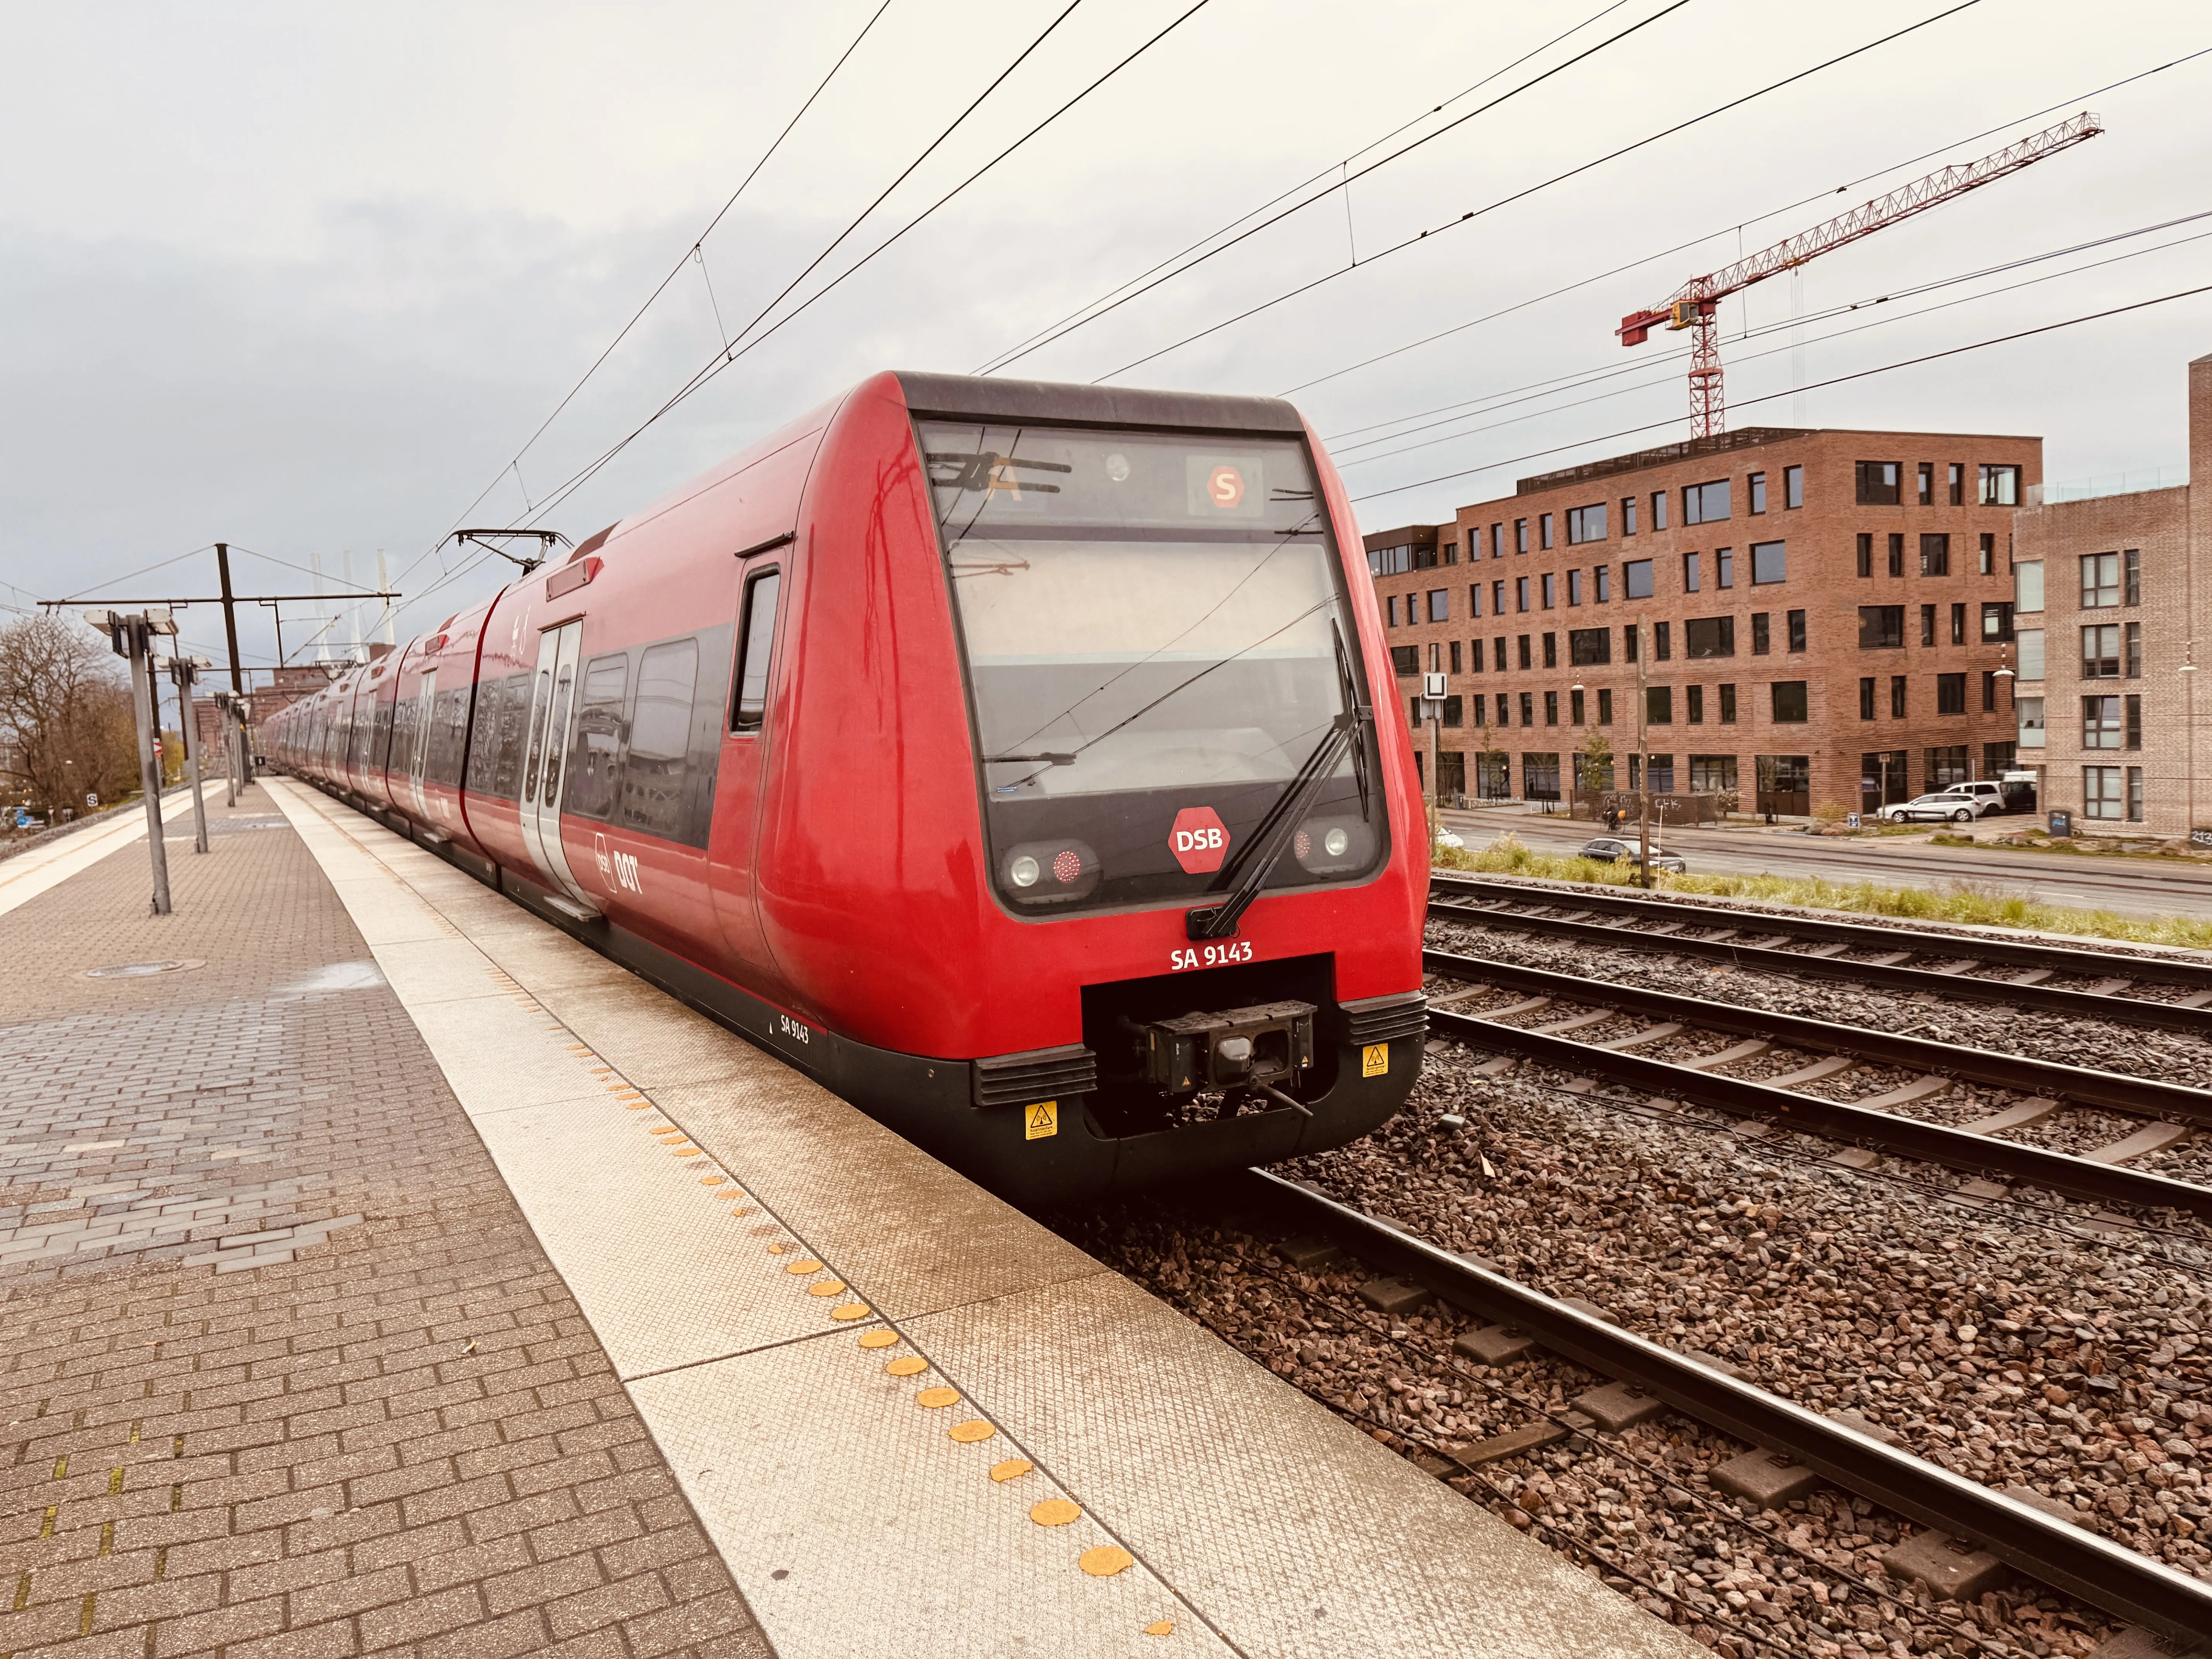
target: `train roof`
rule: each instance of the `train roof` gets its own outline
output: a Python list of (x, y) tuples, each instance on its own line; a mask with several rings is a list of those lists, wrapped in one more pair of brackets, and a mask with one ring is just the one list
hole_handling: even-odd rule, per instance
[(909, 410), (918, 416), (963, 417), (1075, 425), (1153, 428), (1164, 430), (1218, 430), (1297, 435), (1304, 431), (1304, 421), (1291, 404), (1276, 398), (1211, 394), (895, 370)]

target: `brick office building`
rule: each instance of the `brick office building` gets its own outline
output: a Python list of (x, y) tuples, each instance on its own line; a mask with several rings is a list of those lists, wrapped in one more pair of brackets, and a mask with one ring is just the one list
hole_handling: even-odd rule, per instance
[[(1595, 731), (1620, 758), (1600, 787), (1641, 787), (1634, 765), (1638, 655), (1644, 675), (1652, 788), (1658, 792), (1737, 793), (1743, 808), (1800, 815), (1829, 801), (1858, 811), (2010, 766), (2017, 725), (2002, 675), (2011, 634), (2010, 539), (2014, 504), (2041, 479), (2041, 441), (2033, 437), (1758, 428), (1674, 444), (1519, 481), (1514, 495), (1462, 508), (1451, 525), (1407, 527), (1364, 538), (1400, 675), (1442, 671), (1449, 678), (1439, 738), (1441, 789), (1486, 798), (1565, 799), (1577, 792), (1576, 756)], [(1414, 721), (1420, 686), (1401, 678)]]
[[(2075, 499), (2050, 501), (2061, 489), (2031, 490), (2016, 519), (2016, 611), (2021, 763), (2040, 772), (2039, 804), (2070, 811), (2091, 827), (2179, 838), (2212, 822), (2212, 782), (2198, 776), (2212, 760), (2212, 745), (2199, 742), (2195, 641), (2212, 642), (2212, 580), (2196, 581), (2199, 570), (2212, 572), (2212, 489), (2201, 484), (2143, 489), (2122, 478), (2105, 495), (2094, 484)], [(2212, 356), (2188, 364), (2190, 478), (2212, 480)]]

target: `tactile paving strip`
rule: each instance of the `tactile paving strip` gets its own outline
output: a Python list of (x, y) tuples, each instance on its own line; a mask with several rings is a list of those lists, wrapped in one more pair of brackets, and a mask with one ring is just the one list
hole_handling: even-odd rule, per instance
[[(1401, 1656), (1447, 1652), (1684, 1659), (1699, 1649), (1395, 1457), (1151, 1297), (773, 1060), (537, 922), (483, 927), (484, 890), (426, 853), (293, 785), (271, 787), (349, 904), (377, 911), (380, 927), (364, 929), (777, 1648), (787, 1656), (1198, 1653)], [(1011, 1457), (1030, 1467), (1003, 1483), (990, 1470)]]

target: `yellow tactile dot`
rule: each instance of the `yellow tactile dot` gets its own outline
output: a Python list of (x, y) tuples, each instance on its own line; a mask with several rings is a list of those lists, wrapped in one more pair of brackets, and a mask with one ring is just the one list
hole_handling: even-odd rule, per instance
[(831, 1317), (836, 1321), (847, 1322), (868, 1316), (872, 1311), (866, 1304), (855, 1303), (840, 1305), (831, 1310)]
[(1014, 1458), (1003, 1461), (994, 1465), (989, 1472), (990, 1478), (995, 1483), (1005, 1483), (1024, 1477), (1033, 1471), (1033, 1464), (1026, 1459)]
[(859, 1339), (859, 1346), (865, 1349), (873, 1349), (896, 1346), (902, 1340), (896, 1332), (884, 1328), (877, 1328), (863, 1333)]
[(981, 1419), (971, 1419), (953, 1425), (948, 1431), (949, 1437), (960, 1443), (976, 1443), (991, 1438), (996, 1432), (994, 1426), (987, 1421)]
[(751, 1216), (757, 1212), (754, 1209), (748, 1207), (740, 1207), (732, 1210), (729, 1212), (732, 1218), (744, 1218)]
[(680, 1135), (682, 1132), (675, 1125), (663, 1123), (647, 1127), (647, 1133), (656, 1135)]
[(791, 1247), (790, 1242), (779, 1240), (769, 1243), (767, 1248), (769, 1253), (778, 1255), (785, 1254)]
[(843, 1281), (833, 1279), (818, 1282), (806, 1287), (809, 1296), (822, 1297), (844, 1293), (847, 1286)]
[(718, 1173), (700, 1177), (700, 1183), (706, 1186), (717, 1186), (724, 1183), (726, 1178)]
[(939, 1409), (955, 1404), (960, 1397), (957, 1390), (948, 1387), (938, 1386), (923, 1389), (915, 1396), (916, 1403), (926, 1409)]
[(884, 1368), (885, 1373), (896, 1376), (905, 1376), (917, 1374), (927, 1369), (927, 1362), (917, 1355), (903, 1355), (889, 1361)]
[(802, 1275), (819, 1271), (823, 1264), (810, 1257), (787, 1264), (785, 1268), (786, 1273), (796, 1275)]
[(704, 1156), (702, 1150), (694, 1146), (676, 1149), (672, 1155), (682, 1158), (686, 1158)]
[(740, 1200), (745, 1196), (742, 1192), (732, 1186), (729, 1190), (717, 1193), (712, 1195), (719, 1201), (727, 1201)]
[(1173, 1620), (1163, 1619), (1156, 1620), (1144, 1627), (1144, 1633), (1151, 1636), (1162, 1637), (1171, 1635), (1175, 1628)]
[(1046, 1527), (1056, 1527), (1070, 1523), (1081, 1518), (1082, 1512), (1079, 1505), (1063, 1497), (1043, 1499), (1033, 1505), (1030, 1511), (1030, 1518), (1036, 1524)]
[(653, 1109), (649, 1102), (638, 1101), (626, 1104), (624, 1109), (630, 1110), (646, 1110)]
[(1103, 1577), (1115, 1576), (1133, 1565), (1133, 1557), (1126, 1550), (1115, 1546), (1099, 1546), (1085, 1551), (1079, 1558), (1078, 1565), (1088, 1576)]

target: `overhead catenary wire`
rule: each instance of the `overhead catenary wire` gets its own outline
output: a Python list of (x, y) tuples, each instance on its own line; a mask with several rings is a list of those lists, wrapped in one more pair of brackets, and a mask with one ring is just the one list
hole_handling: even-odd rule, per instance
[(1401, 124), (1354, 151), (1166, 257), (1083, 306), (1047, 325), (994, 356), (972, 372), (987, 375), (1016, 354), (1111, 300), (1126, 289), (1220, 237), (1231, 234), (1250, 219), (1317, 183), (1332, 173), (1346, 173), (1352, 162), (1412, 128), (1431, 119), (1464, 98), (1619, 9), (1627, 0), (1611, 0), (1610, 3), (1486, 76), (1425, 112)]
[(1211, 2), (1196, 0), (1194, 3), (926, 208), (912, 216), (894, 233), (757, 335), (719, 352), (698, 370), (670, 398), (626, 435), (561, 485), (540, 504), (534, 516), (542, 516), (602, 468), (665, 415), (814, 305), (1137, 60)]
[(1947, 143), (1747, 219), (1525, 300), (1302, 381), (1276, 394), (1286, 398), (1510, 314), (1542, 301), (1564, 295), (1820, 201), (1921, 163), (1942, 154), (2065, 108), (2082, 106), (2091, 100), (2212, 53), (2212, 46), (2207, 46)]
[(1392, 244), (1354, 266), (1340, 267), (1093, 378), (1092, 384), (1102, 384), (1258, 314), (1399, 252), (1602, 166), (1971, 9), (1981, 0), (1961, 0), (1960, 3), (1641, 138)]
[[(1801, 386), (1735, 400), (1743, 404), (1762, 403), (1866, 378), (2167, 303), (2212, 291), (2210, 283), (1931, 353), (1837, 376)], [(1353, 496), (1352, 501), (1373, 500), (1486, 472), (1545, 456), (1677, 425), (1682, 417), (1679, 416), (1552, 446), (1516, 456)]]
[[(1671, 4), (1555, 65), (1543, 70), (1430, 133), (1355, 172), (1346, 172), (1335, 184), (1250, 226), (1172, 270), (1141, 283), (1076, 321), (999, 359), (990, 372), (1003, 368), (1116, 310), (1133, 300), (1193, 270), (1265, 230), (1321, 202), (1419, 148), (1618, 44), (1689, 3), (1691, 0), (1674, 0)], [(1371, 258), (1345, 268), (1352, 269), (1372, 262)], [(1386, 247), (1377, 258), (1396, 250)], [(1966, 5), (1978, 3), (1980, 0), (1963, 0)]]

